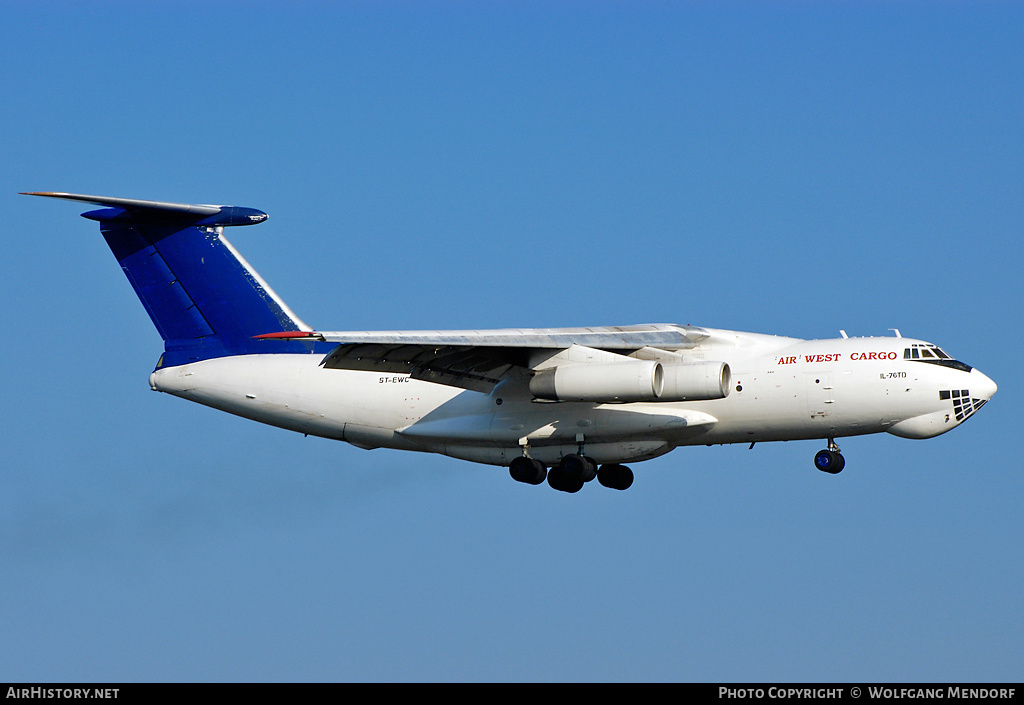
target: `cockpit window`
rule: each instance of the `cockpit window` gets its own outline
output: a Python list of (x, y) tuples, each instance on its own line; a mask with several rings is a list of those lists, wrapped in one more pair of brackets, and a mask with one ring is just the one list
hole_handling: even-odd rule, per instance
[(929, 344), (919, 344), (915, 343), (904, 350), (904, 359), (922, 361), (968, 372), (972, 369), (969, 365), (955, 360), (937, 346)]

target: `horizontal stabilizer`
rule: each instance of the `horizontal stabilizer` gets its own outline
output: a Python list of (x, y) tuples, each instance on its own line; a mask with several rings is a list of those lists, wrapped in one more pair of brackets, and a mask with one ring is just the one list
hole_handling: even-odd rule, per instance
[(33, 195), (81, 202), (110, 207), (106, 209), (84, 213), (83, 217), (103, 222), (111, 221), (129, 223), (133, 222), (186, 221), (192, 225), (214, 227), (248, 225), (260, 223), (268, 218), (267, 214), (256, 209), (230, 206), (173, 203), (66, 193), (62, 192), (23, 192), (23, 195)]
[(281, 332), (269, 333), (252, 336), (255, 339), (269, 340), (294, 339), (311, 339), (321, 341), (325, 340), (320, 334), (314, 331), (283, 331)]

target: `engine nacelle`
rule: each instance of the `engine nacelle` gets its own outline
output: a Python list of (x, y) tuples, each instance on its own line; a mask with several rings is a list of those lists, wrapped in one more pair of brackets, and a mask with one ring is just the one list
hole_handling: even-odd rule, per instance
[(663, 367), (659, 362), (647, 360), (634, 360), (626, 358), (621, 362), (572, 364), (562, 365), (536, 373), (530, 381), (530, 390), (534, 396), (541, 399), (563, 401), (620, 402), (655, 401), (661, 396), (663, 384)]
[(720, 399), (728, 396), (731, 380), (729, 364), (722, 362), (697, 362), (662, 365), (659, 361), (635, 360), (626, 358), (622, 362), (567, 364), (540, 371), (531, 378), (529, 387), (532, 394), (539, 399), (563, 401), (611, 402), (676, 401), (696, 401)]
[(729, 395), (731, 380), (731, 373), (728, 363), (709, 361), (665, 365), (663, 372), (663, 387), (659, 401), (695, 401), (720, 399)]

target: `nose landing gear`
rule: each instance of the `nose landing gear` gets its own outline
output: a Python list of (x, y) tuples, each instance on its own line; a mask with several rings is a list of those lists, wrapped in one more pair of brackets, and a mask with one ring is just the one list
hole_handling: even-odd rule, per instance
[(837, 474), (842, 471), (845, 465), (845, 458), (841, 455), (839, 447), (835, 444), (834, 439), (828, 438), (828, 448), (820, 451), (814, 456), (814, 464), (817, 469), (832, 474)]

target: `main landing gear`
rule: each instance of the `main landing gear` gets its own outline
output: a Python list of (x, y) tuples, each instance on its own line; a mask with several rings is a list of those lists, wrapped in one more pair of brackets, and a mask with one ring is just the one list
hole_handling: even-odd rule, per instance
[(509, 467), (510, 476), (517, 481), (535, 485), (543, 483), (546, 477), (548, 484), (554, 489), (570, 493), (578, 492), (586, 482), (590, 482), (596, 477), (601, 485), (618, 490), (628, 489), (633, 483), (633, 473), (628, 467), (618, 464), (605, 464), (598, 469), (597, 463), (591, 458), (582, 454), (571, 454), (562, 457), (558, 464), (546, 471), (545, 466), (535, 459), (524, 456), (514, 459)]
[(837, 474), (842, 471), (845, 465), (845, 461), (833, 439), (829, 437), (828, 442), (828, 448), (820, 451), (814, 456), (814, 464), (817, 469), (832, 474)]

